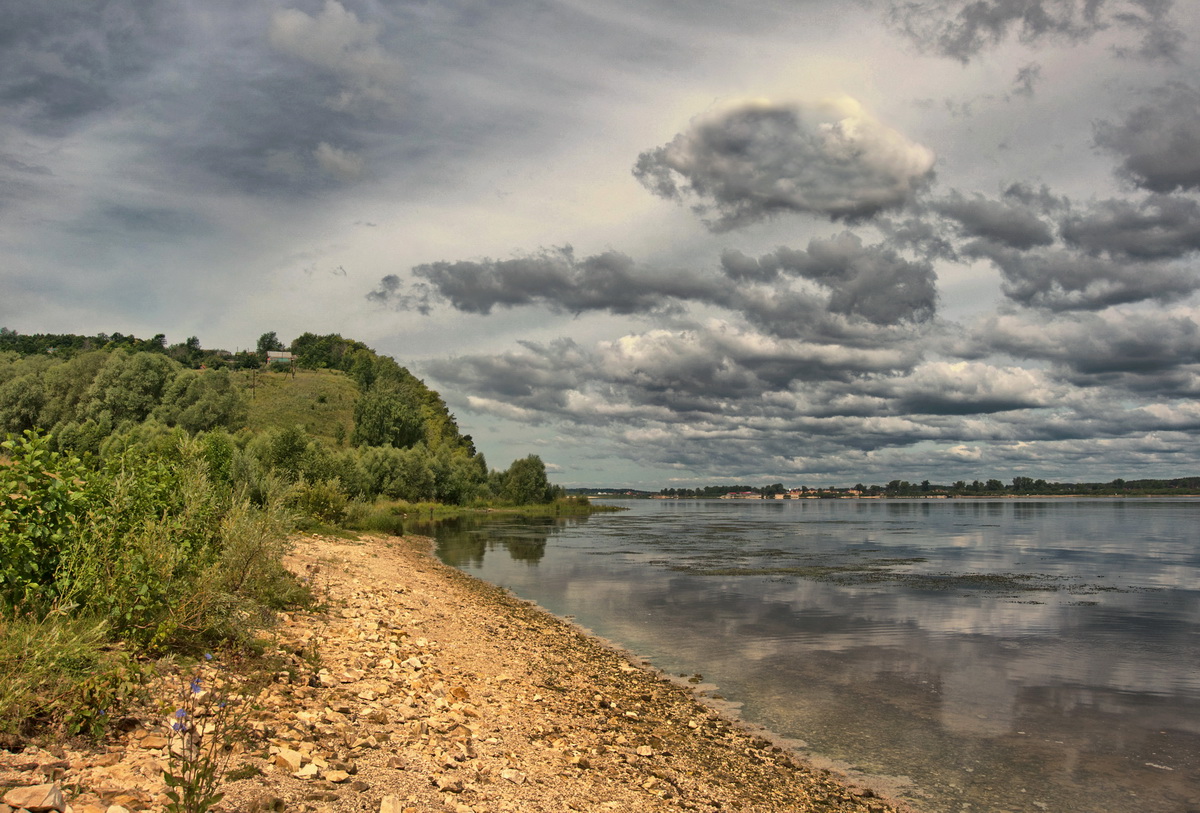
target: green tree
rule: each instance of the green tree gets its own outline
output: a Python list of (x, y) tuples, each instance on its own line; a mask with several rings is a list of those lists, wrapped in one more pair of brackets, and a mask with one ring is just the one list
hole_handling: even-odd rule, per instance
[(261, 361), (265, 363), (268, 351), (280, 351), (284, 350), (284, 346), (274, 331), (270, 331), (261, 335), (258, 340), (256, 345), (257, 353)]
[(180, 372), (172, 381), (164, 393), (161, 405), (155, 411), (155, 416), (169, 426), (179, 426), (193, 434), (219, 427), (238, 428), (245, 423), (248, 410), (245, 397), (227, 371), (199, 372), (187, 370)]
[(139, 422), (145, 419), (160, 402), (168, 384), (180, 368), (177, 363), (159, 353), (141, 352), (131, 353), (123, 349), (112, 353), (89, 387), (82, 415), (86, 418), (99, 419), (106, 414), (115, 426), (125, 421)]
[(419, 407), (398, 392), (377, 386), (361, 396), (355, 406), (354, 415), (355, 426), (350, 441), (356, 445), (381, 446), (393, 446), (399, 448), (410, 448), (425, 438), (425, 428)]
[(0, 385), (0, 434), (7, 432), (18, 433), (38, 427), (38, 419), (44, 407), (46, 399), (45, 390), (41, 377), (34, 374), (27, 374), (9, 380)]
[(46, 399), (44, 408), (39, 420), (40, 425), (48, 430), (76, 419), (82, 409), (93, 382), (109, 359), (110, 353), (103, 351), (89, 351), (76, 356), (47, 370), (43, 377)]
[(501, 498), (516, 505), (522, 505), (548, 503), (553, 500), (553, 490), (547, 478), (544, 464), (539, 456), (531, 454), (525, 458), (514, 461), (507, 471), (503, 473)]

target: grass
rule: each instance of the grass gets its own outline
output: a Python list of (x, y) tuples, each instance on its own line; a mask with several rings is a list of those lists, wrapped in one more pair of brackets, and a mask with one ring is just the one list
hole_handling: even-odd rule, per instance
[(28, 734), (46, 721), (54, 720), (64, 734), (97, 734), (107, 727), (111, 715), (141, 690), (142, 676), (124, 650), (110, 641), (104, 623), (94, 619), (72, 618), (57, 613), (42, 619), (10, 612), (0, 619), (0, 734)]
[(303, 426), (309, 434), (338, 446), (344, 445), (353, 431), (353, 412), (360, 393), (356, 382), (341, 371), (296, 369), (293, 374), (263, 369), (237, 373), (246, 393), (249, 404), (248, 428), (256, 434), (278, 427)]

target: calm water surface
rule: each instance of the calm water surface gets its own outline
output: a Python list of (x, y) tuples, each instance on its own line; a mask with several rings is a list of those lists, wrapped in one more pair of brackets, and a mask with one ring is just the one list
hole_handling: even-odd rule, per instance
[(575, 520), (501, 520), (445, 526), (436, 532), (442, 560), (530, 599), (633, 650), (669, 674), (700, 674), (722, 697), (741, 705), (742, 717), (801, 742), (800, 749), (868, 773), (908, 779), (902, 795), (924, 810), (1090, 813), (1182, 813), (1200, 808), (1200, 500), (825, 501), (630, 501), (630, 511)]

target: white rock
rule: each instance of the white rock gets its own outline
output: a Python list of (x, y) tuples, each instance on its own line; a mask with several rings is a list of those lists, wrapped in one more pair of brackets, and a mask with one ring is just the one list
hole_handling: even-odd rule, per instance
[(55, 811), (62, 813), (66, 807), (65, 800), (61, 790), (56, 783), (14, 788), (6, 793), (3, 798), (3, 803), (17, 810), (23, 809), (37, 813), (45, 811)]

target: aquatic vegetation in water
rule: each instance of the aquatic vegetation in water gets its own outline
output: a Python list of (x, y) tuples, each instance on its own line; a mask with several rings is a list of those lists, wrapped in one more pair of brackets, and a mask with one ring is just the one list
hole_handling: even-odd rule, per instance
[[(808, 564), (791, 566), (763, 567), (734, 564), (718, 565), (711, 562), (673, 563), (669, 565), (671, 570), (705, 576), (727, 576), (788, 577), (807, 579), (849, 586), (877, 583), (897, 584), (916, 590), (961, 590), (1018, 593), (1036, 591), (1066, 591), (1074, 595), (1088, 595), (1100, 592), (1129, 592), (1129, 589), (1103, 585), (1073, 583), (1066, 576), (1037, 573), (984, 573), (974, 572), (958, 573), (948, 572), (930, 573), (897, 571), (893, 568), (926, 562), (926, 557), (884, 558), (853, 564)], [(714, 556), (709, 559), (728, 558)]]

